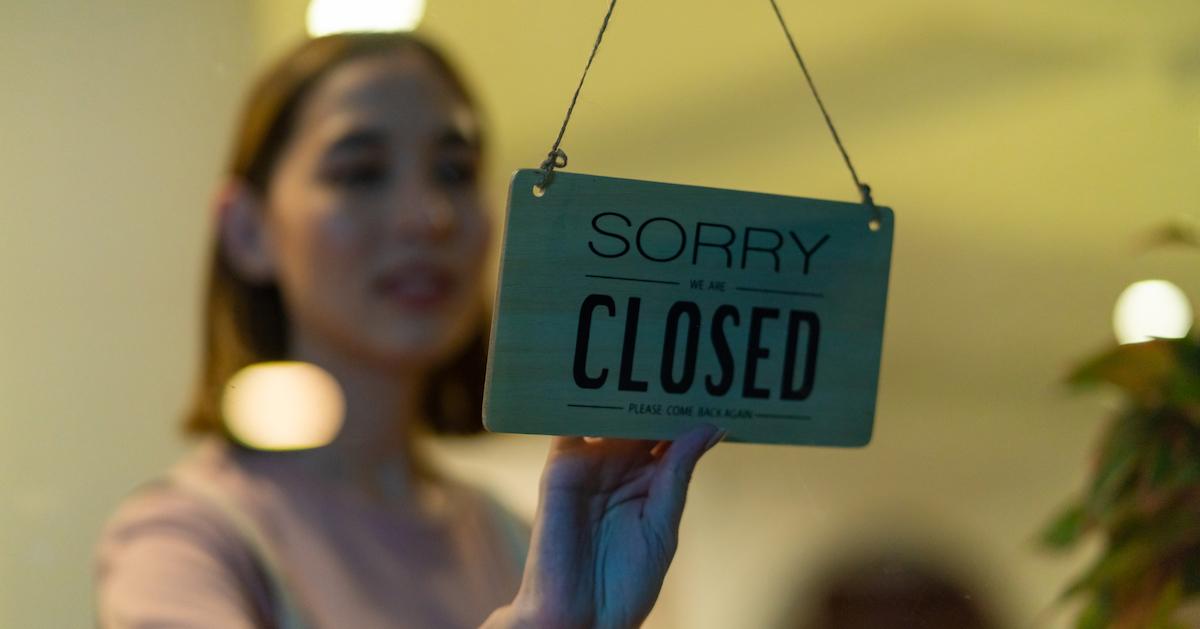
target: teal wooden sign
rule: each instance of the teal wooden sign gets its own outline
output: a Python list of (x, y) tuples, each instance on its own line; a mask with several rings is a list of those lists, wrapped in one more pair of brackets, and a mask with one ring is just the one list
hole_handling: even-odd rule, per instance
[(500, 432), (670, 439), (699, 422), (728, 428), (730, 441), (860, 447), (870, 441), (873, 427), (893, 233), (893, 211), (847, 203), (557, 172), (543, 195), (534, 194), (539, 170), (520, 170), (512, 180), (491, 341), (484, 409), (485, 426)]

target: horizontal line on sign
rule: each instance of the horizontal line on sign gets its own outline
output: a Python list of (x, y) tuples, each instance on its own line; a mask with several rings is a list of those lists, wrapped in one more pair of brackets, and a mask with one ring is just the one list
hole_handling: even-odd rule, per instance
[(601, 275), (585, 274), (585, 277), (591, 278), (604, 279), (649, 283), (672, 285), (679, 285), (681, 282), (635, 278), (614, 276)]
[(620, 406), (594, 405), (582, 404), (568, 404), (565, 406), (576, 408), (585, 408), (604, 409), (608, 409), (621, 410), (624, 408)]
[(760, 418), (777, 419), (787, 419), (806, 420), (810, 420), (811, 416), (800, 415), (778, 414), (757, 413), (755, 416)]
[(796, 296), (823, 298), (825, 296), (821, 293), (783, 290), (748, 287), (740, 287), (740, 286), (735, 289), (739, 291), (775, 294), (780, 294)]

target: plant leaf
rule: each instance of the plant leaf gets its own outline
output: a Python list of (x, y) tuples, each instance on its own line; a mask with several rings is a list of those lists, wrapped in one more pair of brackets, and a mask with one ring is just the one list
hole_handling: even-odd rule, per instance
[(1185, 596), (1200, 594), (1200, 555), (1192, 555), (1185, 558), (1182, 573), (1182, 586)]
[(1101, 383), (1109, 383), (1118, 386), (1140, 402), (1153, 402), (1162, 395), (1162, 389), (1176, 368), (1177, 356), (1171, 342), (1166, 340), (1154, 340), (1141, 343), (1118, 345), (1085, 362), (1074, 370), (1068, 377), (1068, 384), (1077, 387), (1091, 386)]
[(1082, 611), (1076, 624), (1076, 629), (1107, 629), (1112, 619), (1112, 607), (1108, 597), (1098, 595), (1092, 599)]
[(1161, 590), (1154, 608), (1153, 615), (1148, 629), (1184, 629), (1173, 619), (1174, 613), (1179, 607), (1183, 597), (1183, 584), (1181, 576), (1175, 576)]
[(1114, 423), (1104, 441), (1091, 484), (1088, 489), (1084, 504), (1088, 514), (1094, 519), (1102, 519), (1112, 511), (1131, 485), (1138, 466), (1146, 436), (1144, 423), (1137, 417), (1130, 416), (1119, 419)]
[(1088, 570), (1076, 582), (1069, 586), (1063, 597), (1069, 597), (1087, 590), (1109, 590), (1115, 585), (1125, 582), (1139, 575), (1155, 563), (1158, 548), (1154, 541), (1143, 536), (1133, 536), (1124, 543), (1108, 548)]
[(1041, 532), (1040, 539), (1042, 545), (1055, 550), (1065, 550), (1075, 545), (1083, 534), (1089, 527), (1089, 520), (1087, 516), (1087, 511), (1082, 504), (1076, 503), (1068, 506)]
[(1167, 402), (1178, 409), (1181, 414), (1194, 426), (1200, 426), (1200, 346), (1195, 338), (1183, 338), (1172, 342), (1176, 357), (1176, 366), (1166, 384), (1165, 393)]
[(1182, 215), (1149, 231), (1142, 239), (1141, 247), (1148, 249), (1179, 245), (1200, 248), (1200, 226), (1195, 218), (1187, 215)]

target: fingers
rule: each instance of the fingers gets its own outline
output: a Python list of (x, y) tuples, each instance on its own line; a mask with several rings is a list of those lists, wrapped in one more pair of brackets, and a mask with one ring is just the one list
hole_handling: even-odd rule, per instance
[(588, 453), (609, 456), (614, 454), (625, 455), (636, 455), (649, 454), (661, 442), (654, 440), (648, 440), (590, 436), (580, 437), (555, 437), (552, 443), (551, 451), (580, 450)]
[(658, 442), (651, 440), (562, 436), (552, 438), (541, 483), (543, 491), (551, 488), (580, 490), (581, 489), (610, 488), (620, 483), (642, 467), (657, 467), (657, 459), (652, 453)]
[(585, 442), (585, 438), (580, 436), (556, 436), (551, 439), (551, 449), (554, 450), (571, 449), (569, 448), (577, 447)]
[(678, 484), (681, 480), (685, 488), (700, 457), (724, 437), (725, 431), (713, 425), (702, 425), (693, 428), (675, 440), (667, 445), (661, 464), (673, 473), (667, 474)]
[(703, 425), (692, 429), (666, 447), (652, 485), (644, 514), (654, 520), (653, 524), (670, 531), (672, 535), (676, 533), (685, 503), (688, 486), (699, 458), (723, 438), (726, 433), (715, 426)]

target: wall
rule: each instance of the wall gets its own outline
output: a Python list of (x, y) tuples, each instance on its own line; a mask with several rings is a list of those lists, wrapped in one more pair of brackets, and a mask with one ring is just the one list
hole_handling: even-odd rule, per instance
[(0, 627), (76, 627), (90, 624), (90, 551), (100, 525), (120, 497), (168, 463), (179, 450), (176, 426), (195, 363), (200, 268), (207, 229), (206, 203), (226, 146), (227, 129), (252, 55), (249, 5), (239, 0), (204, 2), (0, 2), (0, 69), (4, 96), (0, 98), (0, 347), (0, 607)]

